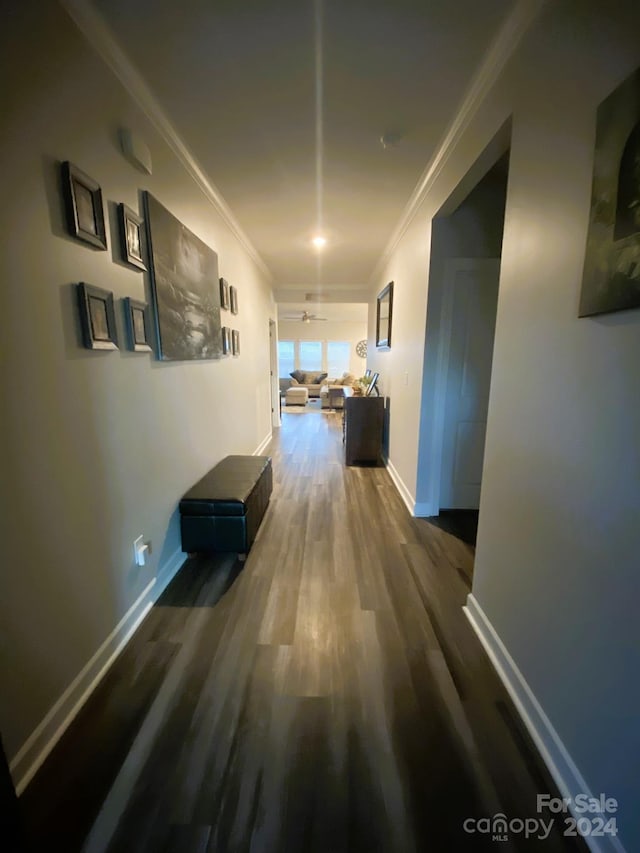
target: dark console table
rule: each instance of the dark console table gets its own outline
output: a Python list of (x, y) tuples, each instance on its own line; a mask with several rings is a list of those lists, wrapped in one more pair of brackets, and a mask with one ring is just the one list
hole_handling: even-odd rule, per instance
[(381, 460), (384, 414), (384, 397), (348, 396), (344, 402), (344, 425), (345, 461), (348, 466), (360, 463), (380, 464)]

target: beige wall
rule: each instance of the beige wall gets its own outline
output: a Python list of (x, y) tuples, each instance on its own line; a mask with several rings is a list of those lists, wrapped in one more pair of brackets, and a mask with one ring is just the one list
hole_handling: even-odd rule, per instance
[[(560, 1), (545, 5), (543, 14), (480, 107), (412, 223), (372, 287), (372, 292), (395, 279), (393, 347), (389, 353), (370, 354), (369, 365), (380, 371), (391, 402), (390, 461), (415, 501), (419, 424), (431, 219), (505, 121), (512, 116), (511, 156), (492, 381), (473, 594), (529, 689), (568, 753), (557, 752), (576, 781), (581, 777), (594, 793), (606, 792), (620, 801), (617, 826), (628, 850), (640, 848), (640, 825), (637, 818), (640, 693), (637, 677), (640, 667), (636, 606), (640, 547), (640, 398), (637, 366), (640, 361), (640, 313), (636, 310), (588, 319), (577, 318), (589, 207), (597, 105), (640, 64), (640, 7), (634, 1), (614, 4)], [(373, 302), (368, 333), (372, 336)]]
[[(0, 327), (3, 410), (1, 428), (3, 509), (2, 514), (0, 728), (9, 758), (15, 754), (155, 576), (174, 569), (182, 561), (176, 507), (182, 493), (220, 458), (230, 452), (252, 453), (270, 434), (268, 317), (276, 317), (268, 281), (147, 120), (57, 5), (24, 1), (4, 16), (2, 34), (1, 182), (0, 219), (3, 242)], [(100, 182), (110, 212), (117, 201), (138, 209), (138, 192), (145, 188), (218, 253), (220, 273), (239, 289), (240, 311), (231, 324), (241, 331), (242, 357), (194, 363), (160, 363), (148, 354), (90, 352), (81, 346), (73, 285), (80, 280), (112, 290), (116, 299), (148, 295), (146, 277), (119, 264), (114, 219), (109, 222), (109, 251), (99, 252), (66, 236), (58, 180), (58, 161), (68, 159)], [(133, 128), (148, 142), (153, 159), (153, 177), (137, 172), (120, 154), (116, 131), (122, 125)], [(145, 568), (134, 567), (132, 543), (140, 533), (153, 542), (153, 555)], [(125, 340), (120, 301), (116, 301), (120, 339)]]

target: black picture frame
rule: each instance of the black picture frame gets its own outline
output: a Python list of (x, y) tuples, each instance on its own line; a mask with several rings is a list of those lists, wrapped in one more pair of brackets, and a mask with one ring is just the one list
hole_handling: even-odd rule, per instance
[(222, 327), (221, 331), (222, 335), (222, 351), (224, 355), (228, 355), (231, 353), (232, 349), (231, 331), (229, 327)]
[(113, 292), (85, 283), (81, 282), (77, 285), (78, 303), (84, 346), (89, 349), (96, 350), (118, 350)]
[(147, 352), (152, 351), (150, 340), (150, 323), (147, 303), (128, 297), (124, 297), (123, 301), (129, 349), (136, 352)]
[(232, 314), (237, 315), (238, 313), (238, 299), (237, 290), (235, 286), (231, 285), (229, 289), (230, 297), (230, 309)]
[(392, 316), (394, 283), (392, 280), (379, 294), (377, 298), (376, 313), (376, 347), (380, 349), (391, 349), (391, 343)]
[(62, 188), (69, 233), (74, 237), (98, 249), (107, 250), (107, 241), (101, 188), (96, 182), (77, 167), (68, 161), (61, 163)]
[(226, 279), (220, 278), (219, 282), (220, 284), (220, 306), (222, 309), (229, 310), (230, 306), (230, 294), (229, 285)]
[(590, 212), (578, 312), (578, 317), (584, 317), (640, 308), (640, 172), (637, 167), (640, 160), (640, 67), (619, 85), (599, 106), (597, 112), (595, 145)]
[(143, 256), (142, 245), (142, 235), (143, 219), (123, 203), (119, 203), (118, 208), (118, 217), (121, 243), (122, 259), (131, 266), (142, 271), (146, 271), (147, 267)]
[(374, 372), (371, 378), (371, 381), (368, 385), (364, 396), (372, 396), (374, 389), (376, 396), (379, 396), (379, 391), (377, 387), (377, 383), (379, 376), (379, 372)]
[(238, 330), (232, 330), (232, 354), (237, 357), (240, 353), (240, 335)]

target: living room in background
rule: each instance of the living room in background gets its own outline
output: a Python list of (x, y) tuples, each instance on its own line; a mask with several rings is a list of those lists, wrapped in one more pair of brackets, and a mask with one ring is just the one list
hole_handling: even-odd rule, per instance
[(344, 372), (349, 372), (351, 359), (351, 344), (347, 341), (335, 341), (331, 340), (326, 342), (326, 369), (329, 376), (337, 377), (342, 376)]
[(295, 341), (278, 341), (278, 352), (279, 378), (288, 378), (293, 370), (295, 369)]
[(288, 378), (295, 369), (310, 371), (326, 372), (331, 376), (342, 376), (343, 372), (351, 372), (352, 354), (353, 347), (351, 342), (334, 340), (324, 341), (279, 340), (278, 344), (279, 378)]
[(298, 366), (301, 371), (321, 371), (323, 364), (323, 345), (322, 341), (305, 341), (298, 341)]

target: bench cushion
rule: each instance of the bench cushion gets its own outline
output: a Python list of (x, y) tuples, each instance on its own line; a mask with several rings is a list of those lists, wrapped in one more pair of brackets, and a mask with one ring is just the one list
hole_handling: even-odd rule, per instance
[(195, 516), (240, 516), (246, 514), (248, 501), (252, 493), (258, 486), (261, 477), (271, 462), (270, 457), (230, 455), (222, 460), (187, 492), (180, 502), (179, 508), (182, 515)]
[(185, 494), (179, 504), (182, 547), (186, 553), (207, 552), (235, 552), (245, 555), (251, 547), (269, 502), (272, 489), (273, 476), (270, 457), (240, 456), (227, 456)]

